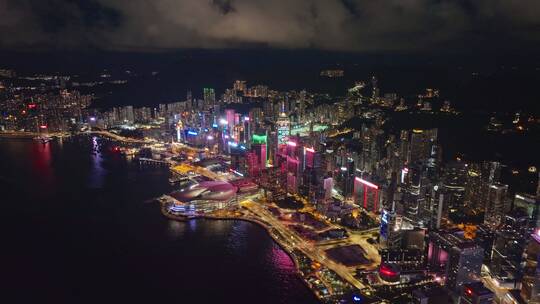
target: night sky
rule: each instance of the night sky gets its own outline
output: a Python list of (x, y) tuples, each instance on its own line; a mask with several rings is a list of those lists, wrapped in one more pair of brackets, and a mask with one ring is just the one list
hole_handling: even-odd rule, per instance
[(527, 52), (532, 54), (540, 48), (540, 0), (390, 0), (386, 1), (354, 0), (150, 0), (0, 0), (0, 50), (35, 50), (80, 49), (154, 51), (193, 48), (214, 49), (233, 48), (309, 49), (353, 52), (406, 51), (459, 52), (488, 53)]

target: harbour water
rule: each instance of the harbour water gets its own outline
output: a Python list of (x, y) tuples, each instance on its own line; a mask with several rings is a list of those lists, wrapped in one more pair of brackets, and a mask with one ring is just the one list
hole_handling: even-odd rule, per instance
[(185, 223), (172, 221), (163, 217), (158, 207), (151, 199), (171, 190), (167, 168), (141, 167), (108, 149), (107, 144), (95, 137), (79, 136), (43, 144), (32, 140), (0, 139), (1, 242), (2, 277), (6, 278), (3, 288), (14, 303), (38, 302), (45, 303), (110, 303), (114, 302), (193, 303), (317, 303), (315, 298), (296, 273), (294, 264), (285, 252), (269, 237), (264, 229), (254, 224), (241, 221), (193, 220)]

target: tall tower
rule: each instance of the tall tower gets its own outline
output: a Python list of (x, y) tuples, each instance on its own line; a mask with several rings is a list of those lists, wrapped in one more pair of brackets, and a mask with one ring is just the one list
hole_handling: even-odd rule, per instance
[(508, 185), (498, 183), (490, 185), (489, 190), (488, 188), (487, 202), (485, 210), (484, 223), (492, 227), (496, 227), (501, 223), (505, 213), (507, 211), (506, 197), (508, 190)]
[(204, 88), (203, 91), (203, 97), (205, 106), (208, 107), (214, 106), (215, 102), (215, 92), (213, 88)]
[(531, 303), (540, 303), (540, 230), (539, 230), (532, 234), (526, 249), (525, 259), (524, 276), (522, 280), (522, 285), (521, 294), (523, 298)]
[(290, 121), (287, 115), (283, 112), (282, 111), (276, 122), (278, 135), (278, 144), (283, 144), (287, 143), (290, 134)]
[(408, 155), (407, 160), (409, 164), (422, 160), (427, 160), (433, 156), (433, 148), (437, 141), (438, 129), (421, 130), (423, 129), (413, 129), (410, 136)]

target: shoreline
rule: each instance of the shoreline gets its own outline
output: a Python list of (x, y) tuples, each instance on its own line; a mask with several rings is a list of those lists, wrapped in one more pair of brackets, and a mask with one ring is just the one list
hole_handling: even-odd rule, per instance
[(308, 282), (303, 274), (300, 270), (299, 262), (293, 252), (290, 252), (270, 231), (271, 227), (262, 222), (258, 220), (245, 217), (231, 217), (218, 216), (204, 215), (192, 217), (180, 216), (176, 216), (172, 214), (168, 213), (164, 207), (164, 204), (160, 202), (160, 209), (163, 215), (168, 219), (177, 221), (182, 222), (186, 222), (192, 220), (220, 220), (231, 221), (236, 220), (245, 221), (257, 225), (265, 230), (270, 238), (288, 255), (294, 264), (297, 275), (299, 276), (301, 280), (309, 289), (319, 302), (323, 302), (323, 299), (321, 299)]
[(23, 132), (25, 133), (19, 132), (20, 133), (8, 132), (0, 132), (0, 138), (13, 139), (32, 139), (37, 136), (39, 136), (39, 134), (37, 133)]

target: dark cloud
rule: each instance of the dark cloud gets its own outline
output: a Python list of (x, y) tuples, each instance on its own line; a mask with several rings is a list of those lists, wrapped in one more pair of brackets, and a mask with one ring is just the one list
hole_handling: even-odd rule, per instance
[[(104, 49), (143, 49), (210, 48), (231, 48), (251, 46), (266, 46), (274, 48), (307, 48), (350, 51), (405, 50), (448, 48), (462, 49), (470, 47), (517, 47), (521, 44), (538, 45), (540, 37), (540, 0), (387, 0), (383, 1), (359, 0), (128, 0), (0, 0), (0, 47), (7, 48), (70, 48), (93, 47)], [(508, 41), (516, 45), (508, 46)]]

